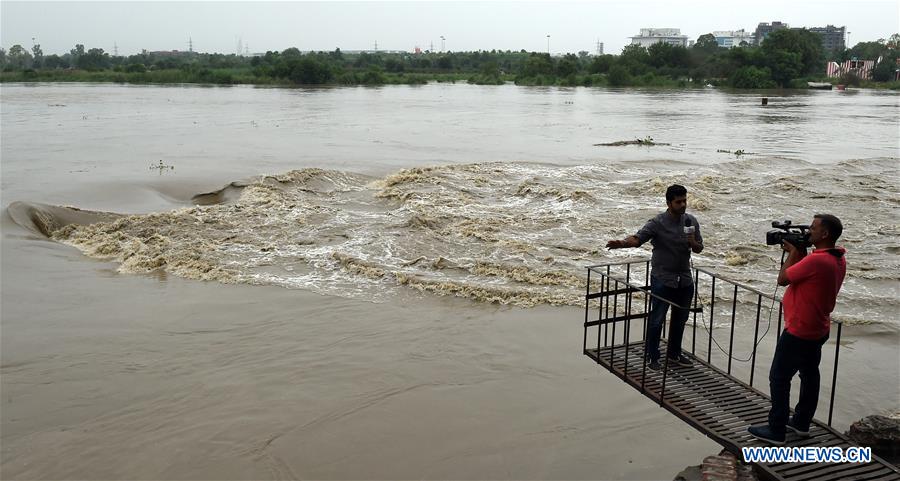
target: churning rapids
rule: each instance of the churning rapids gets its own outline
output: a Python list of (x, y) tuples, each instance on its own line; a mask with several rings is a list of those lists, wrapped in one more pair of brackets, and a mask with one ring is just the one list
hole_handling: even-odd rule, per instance
[(678, 181), (689, 188), (689, 209), (699, 218), (708, 249), (694, 259), (695, 265), (711, 266), (728, 277), (772, 292), (781, 250), (763, 243), (770, 221), (788, 218), (804, 224), (818, 211), (832, 211), (845, 219), (845, 233), (840, 243), (849, 249), (849, 273), (835, 317), (849, 323), (895, 323), (900, 304), (897, 286), (900, 270), (900, 228), (896, 215), (900, 200), (897, 158), (851, 160), (829, 165), (814, 165), (799, 160), (746, 158), (701, 167), (675, 162), (597, 163), (563, 167), (536, 163), (490, 162), (404, 169), (382, 178), (338, 170), (304, 169), (236, 181), (217, 191), (195, 195), (191, 203), (171, 211), (136, 215), (81, 210), (77, 208), (15, 202), (8, 211), (19, 224), (77, 248), (90, 257), (116, 260), (122, 273), (144, 273), (160, 270), (186, 278), (306, 289), (321, 293), (382, 302), (408, 295), (456, 295), (484, 302), (530, 307), (538, 305), (578, 305), (583, 302), (584, 266), (617, 257), (634, 257), (648, 252), (605, 251), (605, 240), (631, 234), (664, 205), (664, 187)]

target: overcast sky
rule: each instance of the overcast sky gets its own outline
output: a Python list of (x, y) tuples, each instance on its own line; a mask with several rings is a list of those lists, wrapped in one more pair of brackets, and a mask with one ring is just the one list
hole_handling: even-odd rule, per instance
[(754, 30), (759, 22), (783, 21), (793, 27), (834, 25), (848, 27), (850, 44), (884, 38), (900, 31), (900, 3), (896, 0), (744, 0), (626, 1), (604, 0), (591, 2), (231, 2), (223, 1), (195, 2), (82, 2), (0, 1), (0, 45), (7, 50), (16, 43), (31, 49), (33, 37), (46, 54), (63, 54), (79, 42), (87, 48), (98, 47), (112, 53), (116, 44), (120, 56), (147, 50), (187, 50), (190, 37), (195, 51), (235, 53), (239, 38), (251, 53), (296, 47), (302, 50), (373, 49), (411, 51), (416, 47), (441, 49), (441, 35), (448, 51), (501, 50), (547, 51), (547, 34), (553, 54), (586, 50), (594, 53), (597, 41), (603, 42), (605, 53), (618, 53), (642, 27), (678, 28), (691, 39), (714, 30)]

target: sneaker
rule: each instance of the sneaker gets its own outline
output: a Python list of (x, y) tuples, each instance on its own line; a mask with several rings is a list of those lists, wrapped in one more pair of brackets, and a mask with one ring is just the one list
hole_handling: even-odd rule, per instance
[(693, 363), (687, 358), (683, 355), (679, 355), (678, 357), (669, 357), (669, 361), (672, 363), (675, 363), (681, 366), (688, 367), (692, 367)]
[(781, 433), (781, 437), (775, 434), (768, 425), (760, 425), (758, 426), (752, 426), (748, 428), (748, 432), (755, 438), (770, 444), (780, 446), (785, 445), (785, 435)]
[(648, 368), (655, 371), (659, 371), (661, 368), (660, 364), (658, 360), (653, 360), (648, 364)]
[(793, 419), (792, 419), (787, 423), (786, 428), (791, 431), (799, 437), (802, 438), (809, 438), (810, 436), (809, 428), (807, 427), (805, 430), (798, 428)]

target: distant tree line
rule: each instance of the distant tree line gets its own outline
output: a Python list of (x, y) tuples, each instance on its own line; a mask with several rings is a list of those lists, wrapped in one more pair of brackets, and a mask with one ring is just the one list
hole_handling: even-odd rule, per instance
[(502, 84), (509, 80), (521, 85), (606, 86), (681, 86), (711, 84), (746, 88), (802, 87), (808, 79), (822, 79), (826, 59), (841, 61), (854, 57), (862, 59), (882, 59), (873, 74), (873, 81), (892, 81), (900, 48), (900, 34), (875, 42), (864, 42), (840, 52), (823, 52), (819, 35), (805, 30), (784, 29), (772, 32), (760, 47), (745, 45), (729, 49), (720, 48), (712, 34), (701, 35), (691, 48), (658, 43), (646, 48), (636, 45), (627, 45), (619, 55), (591, 55), (586, 51), (555, 57), (542, 53), (519, 51), (500, 51), (400, 53), (345, 53), (340, 50), (304, 53), (293, 47), (280, 52), (270, 51), (261, 56), (246, 56), (184, 52), (148, 52), (127, 56), (112, 56), (100, 48), (85, 49), (80, 43), (64, 55), (44, 55), (39, 44), (29, 51), (16, 44), (7, 51), (0, 49), (0, 80), (103, 80), (127, 82), (191, 82), (225, 84), (238, 83), (304, 85), (375, 85), (389, 83), (424, 83), (430, 80), (462, 80), (478, 84)]

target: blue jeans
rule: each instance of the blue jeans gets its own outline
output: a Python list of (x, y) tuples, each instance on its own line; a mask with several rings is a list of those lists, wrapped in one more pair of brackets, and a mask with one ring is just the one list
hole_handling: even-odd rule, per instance
[(799, 398), (794, 415), (794, 426), (802, 430), (807, 430), (813, 418), (817, 407), (820, 383), (819, 363), (823, 344), (827, 341), (829, 335), (817, 340), (807, 340), (792, 335), (785, 330), (778, 340), (769, 376), (772, 405), (768, 418), (770, 429), (778, 436), (784, 435), (789, 416), (791, 380), (798, 371), (801, 382)]
[[(653, 361), (660, 360), (659, 344), (663, 324), (670, 305), (654, 297), (651, 301), (651, 309), (648, 320), (646, 347), (647, 356)], [(689, 307), (694, 293), (694, 288), (693, 284), (676, 288), (665, 286), (661, 280), (651, 276), (651, 293), (682, 307)], [(687, 322), (689, 311), (685, 309), (673, 307), (668, 337), (667, 355), (672, 358), (680, 356), (682, 351), (681, 346), (685, 323)]]

